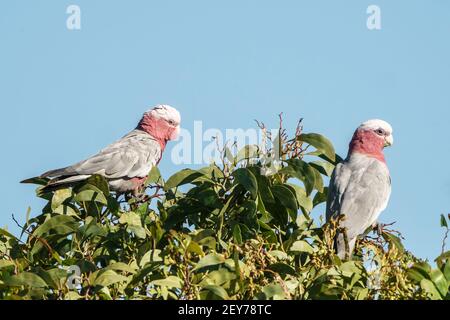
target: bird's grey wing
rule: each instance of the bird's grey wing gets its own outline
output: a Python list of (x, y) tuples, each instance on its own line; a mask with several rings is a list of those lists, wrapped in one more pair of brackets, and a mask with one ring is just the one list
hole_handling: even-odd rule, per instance
[(343, 194), (346, 188), (348, 183), (351, 176), (351, 171), (345, 163), (340, 163), (336, 165), (336, 166), (332, 174), (329, 185), (328, 192), (326, 210), (326, 218), (328, 222), (332, 217), (336, 217), (340, 214), (341, 200)]
[(366, 166), (354, 166), (351, 171), (351, 176), (344, 191), (341, 196), (340, 209), (340, 214), (344, 214), (347, 218), (343, 221), (342, 226), (347, 228), (347, 234), (350, 239), (355, 237), (362, 233), (377, 220), (378, 216), (386, 207), (390, 196), (391, 190), (389, 173), (386, 166), (377, 160), (369, 158)]
[(56, 170), (46, 173), (42, 176), (64, 176), (100, 174), (110, 179), (122, 178), (145, 177), (157, 162), (161, 155), (161, 149), (158, 142), (153, 139), (147, 134), (138, 130), (134, 130), (129, 134), (105, 148), (95, 155), (70, 167)]

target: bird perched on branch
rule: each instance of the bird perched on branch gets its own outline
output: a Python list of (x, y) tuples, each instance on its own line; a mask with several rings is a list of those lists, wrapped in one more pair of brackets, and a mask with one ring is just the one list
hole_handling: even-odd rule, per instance
[(344, 218), (339, 223), (339, 230), (346, 230), (346, 238), (343, 231), (338, 230), (335, 240), (335, 249), (338, 255), (342, 259), (350, 257), (353, 251), (357, 237), (363, 233), (370, 226), (377, 227), (377, 220), (380, 214), (387, 206), (391, 192), (391, 181), (389, 172), (383, 152), (384, 148), (393, 144), (393, 131), (391, 125), (384, 121), (375, 119), (364, 122), (357, 128), (350, 143), (347, 158), (336, 166), (332, 175), (329, 187), (326, 212), (327, 221), (344, 214)]
[[(92, 157), (67, 167), (46, 172), (38, 178), (50, 178), (44, 189), (49, 191), (73, 185), (78, 182), (85, 180), (95, 174), (105, 177), (109, 184), (111, 190), (120, 193), (127, 193), (132, 192), (136, 195), (151, 169), (159, 163), (167, 142), (177, 138), (180, 130), (180, 124), (181, 118), (179, 112), (174, 108), (168, 105), (159, 105), (144, 113), (136, 128), (119, 140), (108, 146)], [(33, 179), (23, 180), (22, 183), (32, 182)]]

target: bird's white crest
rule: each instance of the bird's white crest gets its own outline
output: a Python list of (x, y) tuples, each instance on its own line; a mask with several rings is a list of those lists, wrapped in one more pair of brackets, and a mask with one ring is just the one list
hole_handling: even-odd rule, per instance
[(166, 120), (173, 120), (176, 124), (180, 124), (181, 120), (181, 118), (180, 114), (177, 109), (174, 108), (169, 105), (157, 105), (145, 113), (150, 114), (154, 117), (157, 118), (162, 118)]
[(362, 123), (358, 128), (358, 129), (362, 129), (375, 130), (380, 128), (384, 130), (386, 133), (391, 134), (392, 134), (393, 130), (391, 125), (387, 122), (383, 120), (377, 119), (372, 119)]
[(389, 146), (393, 145), (394, 140), (393, 135), (393, 129), (391, 125), (387, 122), (383, 120), (377, 119), (373, 119), (364, 122), (358, 127), (358, 131), (359, 129), (366, 130), (374, 130), (381, 129), (386, 133), (385, 140), (385, 146)]

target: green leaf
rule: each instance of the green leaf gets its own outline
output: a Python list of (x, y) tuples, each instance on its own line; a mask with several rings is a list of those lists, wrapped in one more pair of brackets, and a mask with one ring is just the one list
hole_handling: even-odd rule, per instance
[(450, 263), (450, 251), (447, 251), (442, 253), (435, 259), (436, 264), (437, 263), (439, 267), (440, 266), (445, 262)]
[(53, 193), (52, 192), (45, 189), (46, 186), (41, 186), (36, 189), (36, 196), (43, 199), (50, 201), (53, 195)]
[(198, 243), (194, 241), (190, 241), (190, 242), (187, 248), (187, 251), (190, 252), (194, 253), (202, 257), (203, 255), (204, 257), (204, 253), (201, 247)]
[(433, 300), (441, 300), (442, 298), (439, 292), (433, 282), (427, 279), (423, 279), (420, 281), (420, 285), (423, 290), (428, 293)]
[(441, 227), (449, 228), (448, 227), (448, 225), (445, 217), (442, 213), (440, 217), (440, 223)]
[(13, 262), (9, 260), (0, 260), (0, 269), (6, 268), (9, 267), (13, 267), (15, 266), (14, 262)]
[(138, 269), (138, 272), (133, 276), (132, 280), (128, 283), (128, 287), (134, 287), (140, 283), (142, 281), (143, 281), (146, 276), (161, 267), (161, 266), (160, 262), (153, 262), (147, 264), (140, 269)]
[(210, 237), (215, 235), (215, 230), (209, 229), (206, 229), (202, 230), (196, 230), (198, 233), (194, 236), (193, 240), (197, 242), (198, 242), (205, 238)]
[(17, 239), (17, 238), (6, 230), (2, 228), (0, 228), (0, 235), (3, 235), (7, 237), (7, 238), (16, 239)]
[(47, 271), (39, 268), (37, 272), (37, 276), (38, 275), (47, 283), (50, 288), (57, 289), (62, 289), (64, 286), (67, 280), (67, 271), (59, 268), (54, 268)]
[(239, 260), (239, 252), (236, 250), (234, 250), (233, 257), (233, 266), (230, 271), (234, 271), (235, 275), (238, 280), (239, 285), (242, 287), (243, 285), (243, 283), (242, 283), (244, 275), (242, 271), (241, 264), (243, 264), (243, 262)]
[(220, 286), (227, 282), (228, 282), (237, 278), (237, 276), (235, 273), (231, 272), (226, 268), (221, 268), (218, 270), (216, 270), (208, 273), (207, 275), (202, 281), (199, 285), (202, 287), (206, 287), (210, 285), (216, 285)]
[(261, 195), (259, 195), (256, 200), (257, 209), (261, 215), (260, 221), (270, 222), (270, 216), (268, 212), (267, 212), (263, 201)]
[(287, 174), (300, 180), (304, 183), (307, 195), (310, 195), (315, 186), (315, 179), (316, 175), (313, 168), (309, 164), (304, 161), (300, 159), (291, 159), (287, 161), (288, 165), (279, 171), (280, 173)]
[(384, 231), (383, 236), (385, 239), (387, 241), (393, 244), (400, 252), (404, 252), (404, 247), (402, 243), (401, 242), (400, 238), (392, 234), (392, 233), (385, 232)]
[(333, 161), (336, 159), (334, 147), (329, 139), (322, 135), (314, 133), (311, 133), (307, 134), (301, 134), (298, 138), (299, 141), (302, 141), (307, 143), (313, 146), (319, 151), (323, 153), (326, 156)]
[(287, 264), (283, 263), (273, 263), (275, 264), (271, 264), (268, 268), (273, 271), (277, 273), (282, 276), (288, 275), (292, 275), (295, 276), (296, 274), (296, 272), (294, 268)]
[(175, 276), (169, 276), (166, 278), (152, 281), (151, 283), (155, 285), (168, 287), (169, 288), (176, 288), (181, 289), (183, 285), (183, 281), (179, 278)]
[(167, 191), (171, 189), (182, 185), (187, 184), (192, 182), (203, 175), (203, 174), (197, 171), (190, 169), (184, 169), (180, 171), (171, 176), (167, 181), (164, 186), (164, 189)]
[(333, 171), (335, 166), (331, 163), (327, 161), (313, 161), (308, 163), (322, 174), (326, 176), (331, 177)]
[(307, 215), (303, 214), (299, 214), (297, 217), (296, 221), (296, 225), (302, 230), (309, 228), (311, 220), (310, 219)]
[(9, 286), (27, 286), (37, 288), (42, 288), (47, 287), (47, 284), (42, 278), (35, 274), (30, 272), (23, 272), (16, 275), (14, 275), (10, 277), (6, 277), (4, 280), (5, 284)]
[(120, 216), (119, 223), (123, 224), (127, 224), (127, 230), (130, 232), (134, 233), (137, 237), (141, 239), (145, 239), (146, 237), (146, 232), (142, 225), (140, 216), (134, 212), (125, 212)]
[(443, 267), (443, 273), (449, 284), (450, 286), (450, 260), (448, 260)]
[(101, 300), (113, 300), (110, 290), (105, 286), (98, 290), (97, 293), (99, 296)]
[(145, 218), (146, 214), (147, 216), (149, 206), (149, 202), (146, 202), (142, 204), (136, 209), (136, 214), (140, 216), (141, 217)]
[(427, 277), (426, 275), (422, 274), (419, 270), (412, 268), (407, 271), (407, 276), (414, 281), (418, 283), (420, 283), (421, 280)]
[(265, 286), (262, 290), (263, 294), (264, 292), (265, 299), (269, 299), (273, 298), (276, 299), (280, 299), (284, 298), (284, 291), (280, 284), (272, 284)]
[(361, 288), (358, 292), (356, 296), (356, 300), (366, 300), (368, 296), (369, 292), (369, 289), (367, 288)]
[(262, 199), (264, 203), (274, 203), (274, 198), (272, 193), (270, 189), (270, 185), (271, 185), (269, 178), (265, 176), (261, 175), (255, 175), (257, 180), (258, 187), (258, 191), (261, 199)]
[(137, 269), (125, 263), (121, 262), (115, 262), (106, 267), (106, 269), (108, 269), (116, 271), (121, 271), (133, 274), (135, 274)]
[(147, 186), (153, 184), (163, 184), (163, 180), (160, 171), (157, 166), (153, 166), (149, 174), (148, 175), (144, 185)]
[(447, 295), (449, 285), (443, 273), (438, 269), (433, 269), (430, 274), (431, 279), (440, 293), (443, 298)]
[(72, 291), (68, 292), (64, 297), (64, 300), (79, 300), (83, 298), (83, 297), (78, 294), (78, 293), (74, 291)]
[(233, 228), (233, 237), (235, 241), (237, 244), (241, 244), (242, 242), (242, 238), (241, 227), (240, 229), (239, 224), (235, 224)]
[(220, 178), (224, 178), (224, 174), (223, 173), (215, 163), (211, 163), (210, 165), (202, 168), (197, 171), (201, 173), (205, 176), (200, 178), (199, 177), (199, 181), (204, 181), (215, 182), (213, 181)]
[(299, 186), (294, 184), (289, 183), (287, 184), (295, 190), (295, 194), (299, 205), (301, 207), (308, 213), (313, 209), (313, 202), (307, 195), (306, 197), (306, 193), (305, 189)]
[(314, 252), (314, 251), (311, 245), (307, 242), (303, 240), (297, 240), (299, 241), (295, 241), (291, 246), (289, 250), (293, 252), (305, 252), (311, 254)]
[(78, 203), (85, 202), (97, 202), (107, 206), (108, 202), (104, 194), (99, 190), (92, 190), (94, 189), (91, 185), (91, 189), (87, 189), (80, 192), (76, 194), (75, 199)]
[(346, 272), (348, 277), (351, 274), (360, 274), (362, 270), (361, 267), (358, 267), (355, 261), (348, 261), (341, 264), (340, 269), (342, 272)]
[(71, 216), (78, 217), (78, 213), (76, 209), (73, 208), (76, 207), (71, 204), (67, 205), (61, 205), (53, 210), (53, 213), (63, 215), (67, 215)]
[(275, 199), (278, 199), (281, 203), (282, 205), (288, 209), (292, 219), (295, 220), (297, 215), (298, 208), (297, 204), (297, 200), (293, 192), (287, 186), (283, 185), (273, 185), (271, 189)]
[(326, 188), (323, 188), (323, 192), (317, 192), (314, 197), (313, 202), (313, 206), (315, 207), (320, 204), (327, 201), (328, 189), (328, 187), (324, 187)]
[(122, 214), (119, 219), (119, 223), (123, 224), (127, 224), (133, 226), (142, 226), (140, 216), (138, 215), (134, 212), (126, 212)]
[(63, 202), (72, 197), (72, 190), (70, 189), (59, 189), (54, 192), (51, 202), (51, 209), (54, 210), (60, 206)]
[(98, 275), (95, 279), (94, 284), (96, 286), (107, 287), (116, 283), (120, 282), (124, 282), (128, 280), (128, 278), (124, 276), (117, 274), (115, 271), (111, 270), (106, 270)]
[(59, 234), (65, 234), (69, 233), (74, 232), (78, 229), (79, 224), (70, 216), (62, 215), (58, 215), (49, 219), (42, 224), (34, 230), (33, 235), (39, 237), (47, 233), (52, 230), (55, 230), (59, 232)]
[(288, 255), (283, 251), (277, 250), (273, 250), (268, 252), (269, 255), (279, 260), (286, 260), (288, 259)]
[(134, 233), (137, 237), (141, 239), (145, 239), (147, 235), (145, 230), (146, 229), (140, 226), (130, 226), (130, 224), (127, 228), (128, 231)]
[(242, 185), (245, 189), (251, 193), (253, 199), (256, 199), (258, 192), (258, 186), (257, 181), (255, 176), (249, 169), (245, 168), (240, 168), (233, 172), (233, 175), (237, 183)]
[(97, 236), (105, 236), (108, 234), (108, 230), (100, 224), (96, 223), (96, 219), (90, 216), (85, 219), (85, 221), (84, 225), (79, 228), (78, 232), (82, 235), (82, 239), (93, 238)]
[(417, 282), (418, 284), (423, 279), (430, 279), (429, 275), (431, 271), (431, 268), (429, 264), (425, 262), (420, 262), (413, 265), (412, 265), (410, 269), (408, 270), (407, 274), (412, 280)]
[(86, 184), (88, 188), (90, 188), (95, 187), (92, 189), (96, 190), (100, 190), (102, 194), (106, 197), (110, 195), (109, 185), (107, 181), (103, 176), (96, 174), (94, 174), (85, 181)]
[(154, 262), (159, 262), (163, 261), (163, 260), (161, 256), (161, 250), (159, 249), (153, 249), (155, 250), (150, 250), (143, 255), (139, 263), (139, 265), (142, 269), (147, 263)]
[(208, 285), (203, 288), (213, 293), (216, 296), (224, 300), (228, 300), (229, 298), (229, 297), (227, 293), (223, 287), (215, 285)]
[(318, 190), (319, 193), (322, 193), (324, 189), (323, 180), (321, 175), (320, 172), (313, 167), (311, 166), (315, 175), (315, 179), (314, 186), (316, 190)]
[(197, 264), (193, 270), (197, 270), (202, 268), (212, 266), (221, 264), (225, 262), (225, 258), (221, 255), (213, 253), (211, 253), (202, 258)]

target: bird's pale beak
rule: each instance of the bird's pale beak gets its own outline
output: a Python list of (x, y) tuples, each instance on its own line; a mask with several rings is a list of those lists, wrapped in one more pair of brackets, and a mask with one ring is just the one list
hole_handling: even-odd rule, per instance
[(385, 139), (384, 147), (388, 147), (393, 145), (393, 137), (394, 136), (390, 135), (386, 137), (385, 137), (384, 141)]

